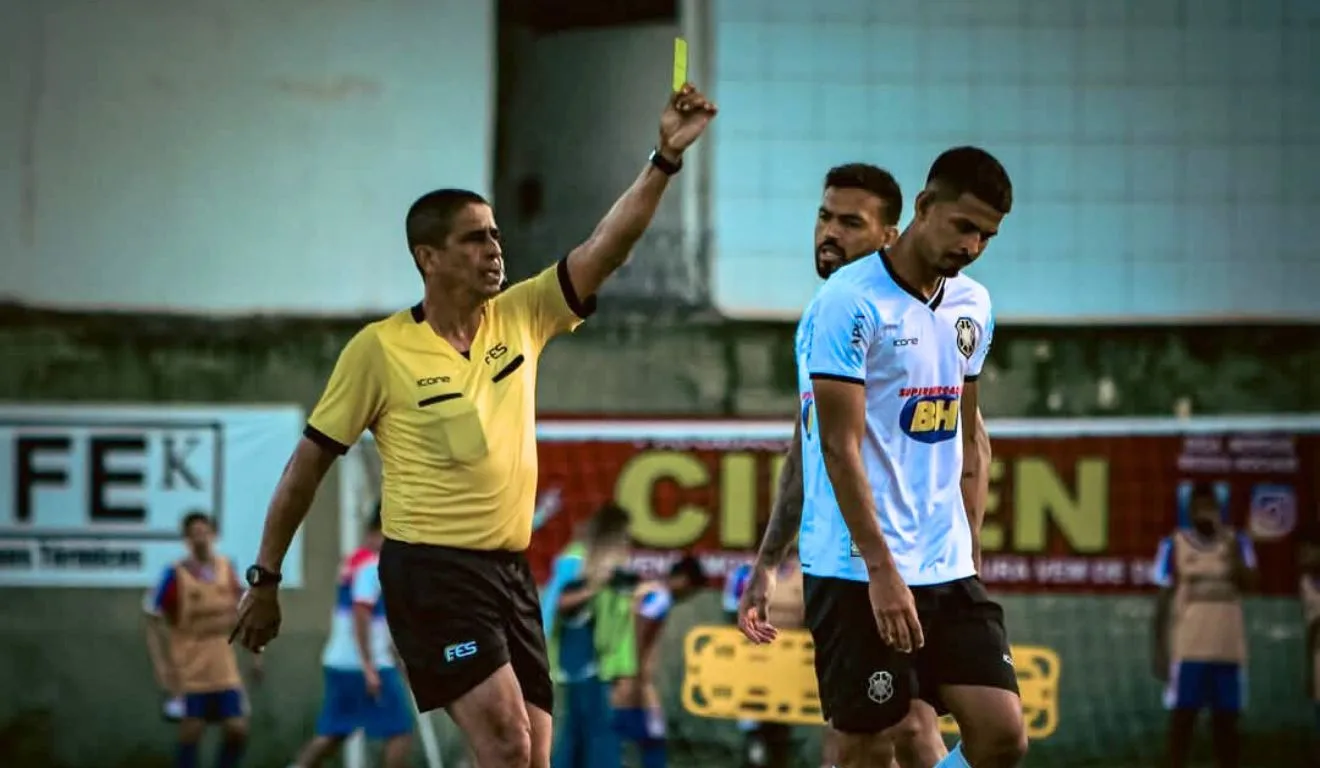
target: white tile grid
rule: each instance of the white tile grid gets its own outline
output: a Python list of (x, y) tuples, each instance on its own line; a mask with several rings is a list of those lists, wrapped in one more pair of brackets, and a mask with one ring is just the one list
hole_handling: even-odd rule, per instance
[[(1118, 317), (1320, 314), (1310, 296), (1294, 284), (1320, 284), (1320, 262), (1293, 219), (1320, 202), (1320, 29), (1306, 22), (1318, 17), (1303, 0), (1209, 0), (1192, 15), (1173, 0), (984, 3), (962, 0), (859, 7), (852, 16), (836, 8), (813, 15), (784, 0), (756, 7), (747, 0), (719, 0), (715, 15), (737, 6), (729, 36), (717, 25), (717, 94), (726, 109), (716, 143), (716, 299), (728, 308), (792, 315), (805, 305), (816, 287), (800, 274), (810, 258), (810, 227), (825, 169), (839, 162), (864, 159), (891, 169), (905, 189), (908, 215), (929, 164), (941, 149), (966, 142), (993, 150), (1014, 177), (1016, 208), (975, 274), (995, 291), (1001, 317)], [(756, 105), (758, 112), (731, 119), (730, 104)], [(1287, 287), (1259, 277), (1282, 272), (1291, 276)]]

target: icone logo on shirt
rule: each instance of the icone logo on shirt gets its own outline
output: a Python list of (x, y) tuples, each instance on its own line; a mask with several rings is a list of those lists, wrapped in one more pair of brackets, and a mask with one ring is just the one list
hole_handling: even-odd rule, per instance
[(911, 438), (923, 443), (932, 444), (947, 440), (956, 436), (960, 409), (960, 396), (953, 394), (936, 394), (912, 396), (904, 405), (899, 417), (902, 430)]

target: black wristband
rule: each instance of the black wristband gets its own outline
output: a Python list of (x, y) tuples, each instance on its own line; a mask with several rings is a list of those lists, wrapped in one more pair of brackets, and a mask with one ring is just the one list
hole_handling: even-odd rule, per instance
[(663, 156), (656, 147), (652, 152), (649, 159), (650, 163), (664, 174), (671, 176), (679, 172), (682, 168), (682, 160), (675, 162), (671, 161)]

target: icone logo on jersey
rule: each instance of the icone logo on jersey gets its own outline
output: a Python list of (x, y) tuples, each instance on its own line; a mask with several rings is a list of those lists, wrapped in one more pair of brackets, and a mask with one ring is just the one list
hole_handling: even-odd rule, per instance
[(926, 388), (904, 388), (899, 395), (909, 397), (900, 414), (900, 427), (909, 437), (922, 443), (933, 444), (954, 438), (957, 434), (960, 404), (961, 387), (930, 387)]

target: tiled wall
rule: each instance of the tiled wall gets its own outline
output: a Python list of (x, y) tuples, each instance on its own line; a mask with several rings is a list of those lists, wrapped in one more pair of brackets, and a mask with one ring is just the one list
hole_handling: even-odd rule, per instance
[(1320, 206), (1320, 0), (840, 0), (814, 5), (793, 0), (714, 0), (711, 9), (715, 54), (714, 91), (722, 109), (714, 139), (714, 291), (719, 306), (737, 314), (796, 314), (816, 289), (810, 258), (812, 221), (825, 169), (854, 159), (875, 162), (895, 172), (908, 198), (905, 220), (933, 157), (949, 146), (971, 142), (995, 152), (1013, 176), (1017, 202), (999, 237), (972, 272), (994, 292), (1001, 321), (1269, 317), (1320, 317), (1320, 244), (1313, 221)]

